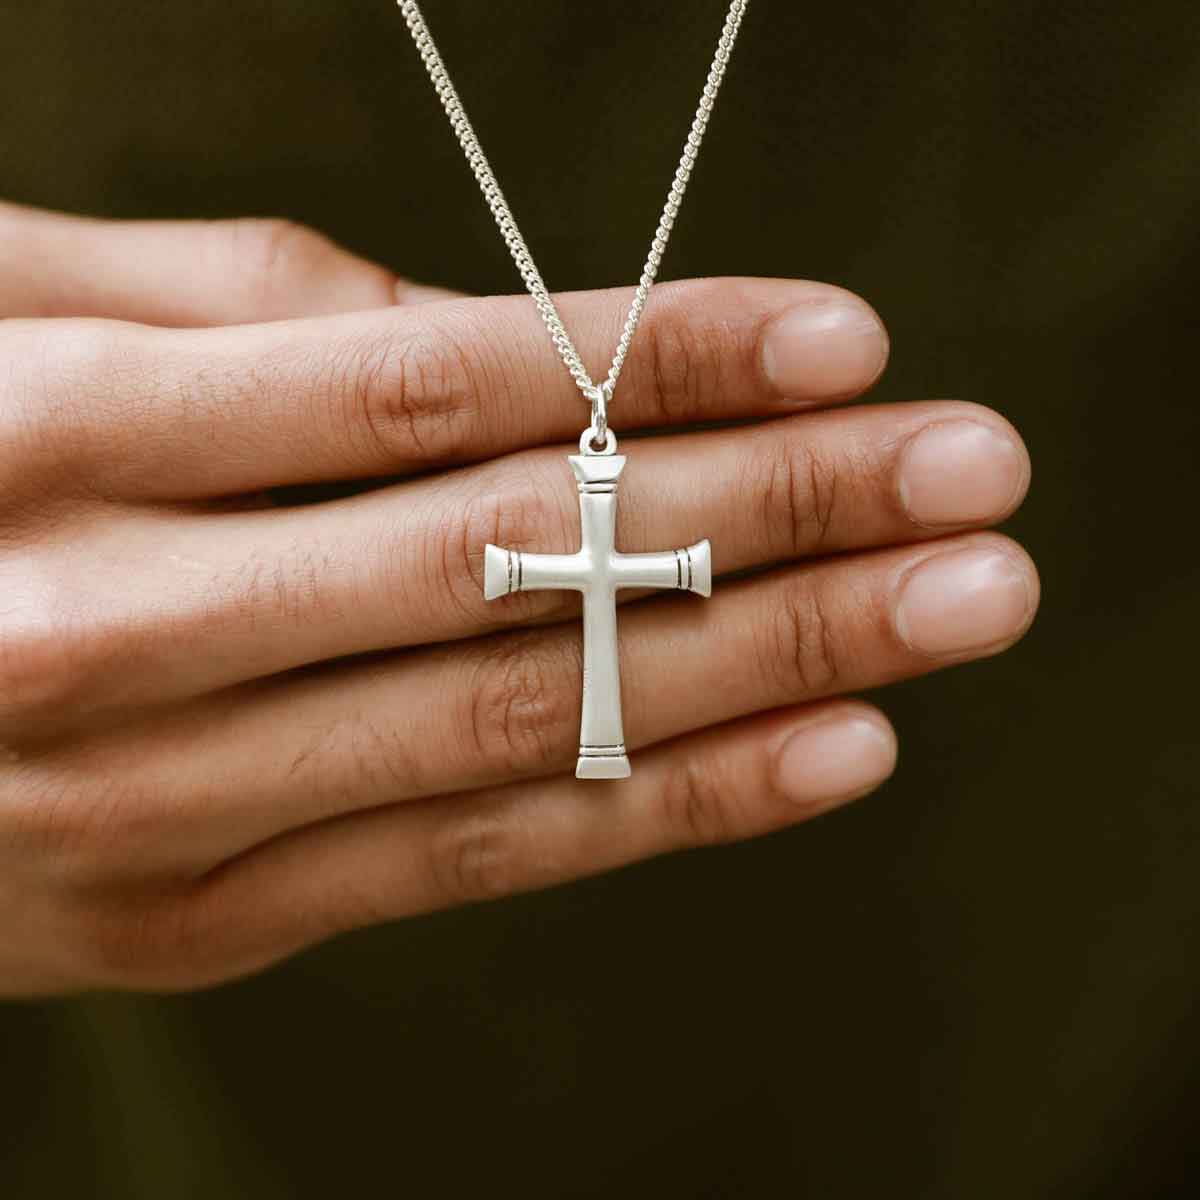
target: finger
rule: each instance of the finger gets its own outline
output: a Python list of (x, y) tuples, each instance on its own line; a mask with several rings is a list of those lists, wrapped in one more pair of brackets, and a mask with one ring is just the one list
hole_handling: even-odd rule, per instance
[[(528, 296), (462, 300), (300, 321), (207, 330), (169, 331), (119, 325), (58, 341), (57, 353), (95, 359), (64, 370), (64, 387), (78, 393), (79, 372), (119, 377), (120, 387), (91, 388), (86, 406), (64, 400), (53, 446), (102, 492), (142, 499), (197, 498), (326, 479), (398, 475), (579, 436), (590, 412), (554, 351)], [(870, 307), (838, 288), (818, 283), (733, 279), (663, 285), (653, 291), (609, 415), (619, 430), (769, 415), (848, 398), (869, 386), (882, 370), (888, 339)], [(564, 296), (560, 306), (587, 362), (602, 362), (617, 343), (628, 300), (625, 290)]]
[[(50, 762), (32, 767), (43, 795), (86, 789), (95, 779), (121, 779), (132, 797), (124, 806), (139, 833), (126, 839), (131, 856), (186, 856), (187, 863), (205, 865), (293, 828), (358, 810), (568, 770), (578, 754), (582, 662), (577, 628), (556, 626), (280, 678), (249, 691), (221, 694), (150, 724), (78, 741)], [(626, 742), (633, 750), (760, 711), (865, 689), (1001, 651), (1027, 630), (1037, 603), (1037, 574), (1019, 546), (997, 535), (971, 534), (920, 546), (836, 559), (730, 583), (705, 604), (693, 597), (633, 604), (620, 617), (622, 691)], [(146, 844), (154, 812), (170, 813), (158, 846)]]
[(201, 326), (259, 322), (448, 298), (454, 292), (420, 287), (343, 249), (319, 233), (289, 221), (257, 218), (214, 221), (119, 221), (90, 218), (0, 203), (0, 317), (96, 316), (167, 326)]
[[(394, 806), (305, 829), (265, 845), (209, 874), (177, 901), (141, 920), (135, 958), (139, 978), (170, 987), (183, 969), (189, 986), (255, 969), (304, 946), (349, 928), (547, 886), (676, 850), (758, 836), (811, 818), (874, 790), (892, 773), (896, 758), (896, 738), (882, 713), (862, 703), (835, 702), (753, 718), (668, 743), (643, 756), (632, 779), (616, 785), (591, 785), (561, 778), (405, 806)], [(120, 982), (128, 984), (129, 943), (126, 938), (119, 962)]]
[[(94, 704), (105, 707), (167, 701), (332, 658), (472, 636), (515, 625), (562, 619), (578, 611), (578, 597), (567, 592), (530, 592), (488, 603), (483, 590), (483, 552), (488, 542), (525, 550), (568, 553), (579, 546), (578, 500), (560, 451), (542, 449), (505, 462), (376, 491), (331, 505), (185, 518), (139, 517), (94, 534), (92, 545), (122, 587), (106, 591), (78, 571), (72, 542), (64, 542), (54, 584), (17, 570), (7, 594), (53, 592), (69, 614), (43, 626), (74, 628), (83, 648), (69, 705), (78, 714)], [(710, 538), (719, 575), (802, 557), (913, 541), (1001, 519), (1014, 509), (1029, 482), (1029, 460), (1016, 432), (997, 413), (965, 403), (931, 402), (825, 412), (736, 429), (643, 440), (627, 469), (618, 507), (618, 546), (627, 551), (663, 550)], [(62, 698), (46, 697), (61, 712)]]

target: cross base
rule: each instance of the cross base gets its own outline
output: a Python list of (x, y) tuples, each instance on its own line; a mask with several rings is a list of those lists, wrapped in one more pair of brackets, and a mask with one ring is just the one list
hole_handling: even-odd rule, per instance
[(630, 777), (631, 767), (624, 746), (596, 747), (581, 746), (576, 769), (576, 777), (580, 779), (617, 779)]

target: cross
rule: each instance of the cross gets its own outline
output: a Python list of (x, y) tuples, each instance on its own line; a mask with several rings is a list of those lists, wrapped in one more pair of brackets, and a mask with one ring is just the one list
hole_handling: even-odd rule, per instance
[(576, 776), (582, 779), (616, 779), (631, 775), (623, 735), (616, 619), (616, 590), (624, 588), (681, 589), (707, 597), (711, 594), (711, 562), (709, 541), (703, 540), (683, 549), (651, 553), (621, 554), (614, 546), (617, 482), (627, 460), (622, 455), (594, 453), (567, 456), (578, 483), (582, 545), (577, 553), (557, 555), (518, 552), (487, 544), (485, 551), (485, 597), (488, 601), (517, 591), (576, 590), (583, 594), (584, 659), (580, 742)]

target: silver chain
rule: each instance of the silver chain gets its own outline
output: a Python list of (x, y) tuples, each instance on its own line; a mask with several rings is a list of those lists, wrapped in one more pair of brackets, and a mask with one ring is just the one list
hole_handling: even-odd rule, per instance
[(657, 273), (706, 130), (749, 0), (732, 0), (691, 128), (688, 135), (607, 377), (600, 386), (594, 383), (568, 333), (524, 239), (463, 107), (416, 0), (397, 1), (431, 80), (510, 253), (563, 362), (586, 399), (592, 403), (592, 424), (589, 431), (597, 442), (605, 442), (607, 433), (607, 408)]

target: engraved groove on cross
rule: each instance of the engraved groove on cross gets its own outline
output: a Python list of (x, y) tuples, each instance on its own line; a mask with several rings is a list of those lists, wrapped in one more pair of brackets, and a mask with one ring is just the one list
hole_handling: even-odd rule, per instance
[(626, 778), (630, 773), (622, 723), (615, 592), (623, 588), (681, 589), (707, 597), (711, 595), (711, 553), (707, 538), (683, 549), (646, 553), (622, 554), (614, 548), (617, 482), (626, 462), (625, 456), (593, 452), (567, 456), (578, 484), (582, 545), (576, 554), (537, 554), (514, 551), (488, 544), (485, 550), (485, 598), (491, 600), (517, 591), (574, 590), (583, 594), (584, 659), (580, 742), (576, 777), (595, 779)]

